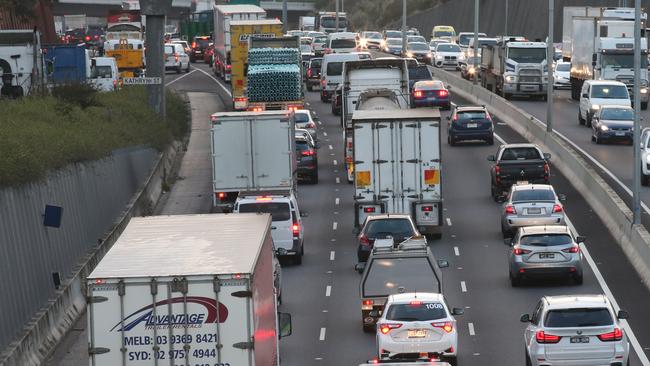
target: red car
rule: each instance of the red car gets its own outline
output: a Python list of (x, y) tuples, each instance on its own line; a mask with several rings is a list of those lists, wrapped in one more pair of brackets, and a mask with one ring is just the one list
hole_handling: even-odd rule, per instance
[(214, 46), (215, 45), (211, 42), (207, 48), (205, 49), (203, 57), (204, 62), (210, 66), (211, 67), (213, 66)]

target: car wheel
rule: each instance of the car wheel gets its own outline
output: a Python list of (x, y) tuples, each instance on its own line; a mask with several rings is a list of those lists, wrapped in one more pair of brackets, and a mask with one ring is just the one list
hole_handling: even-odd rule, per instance
[(583, 119), (581, 114), (579, 109), (578, 111), (578, 119), (579, 125), (583, 125), (585, 124), (585, 120)]
[(585, 123), (587, 127), (592, 127), (592, 116), (588, 113), (587, 112), (586, 119), (586, 123)]
[(602, 142), (602, 138), (600, 138), (597, 134), (594, 138), (595, 143), (597, 144), (601, 144)]
[(325, 97), (324, 93), (321, 92), (320, 94), (320, 98), (321, 102), (322, 102), (326, 103), (327, 101), (326, 97)]
[(177, 74), (180, 74), (182, 70), (182, 64), (179, 64), (179, 65), (176, 70)]
[(294, 263), (297, 265), (301, 265), (302, 263), (303, 256), (302, 249), (300, 254), (296, 254), (294, 259)]
[(641, 173), (641, 185), (644, 186), (648, 186), (650, 177)]
[(641, 105), (641, 109), (643, 110), (647, 110), (648, 106), (648, 102), (642, 102)]
[(444, 360), (451, 366), (456, 366), (458, 365), (457, 358), (456, 356), (449, 356), (444, 358)]
[(528, 354), (527, 349), (525, 352), (526, 362), (526, 366), (532, 366), (532, 362), (529, 355)]
[(456, 142), (454, 138), (450, 135), (448, 135), (448, 144), (451, 146), (455, 146), (456, 144)]
[(190, 71), (190, 65), (188, 62), (187, 68), (185, 70), (186, 73), (189, 73)]
[(376, 331), (376, 327), (373, 325), (368, 325), (364, 324), (363, 327), (363, 331), (366, 333), (374, 333)]
[(309, 92), (312, 92), (313, 90), (313, 85), (312, 87), (311, 83), (308, 82), (306, 86), (306, 87)]
[(311, 184), (318, 184), (319, 179), (318, 172), (314, 174), (311, 179)]
[(511, 272), (510, 274), (510, 278), (511, 286), (513, 287), (517, 287), (521, 286), (522, 282), (522, 279), (517, 275), (513, 275)]
[(491, 137), (487, 139), (486, 142), (489, 145), (494, 145), (494, 137)]
[(581, 274), (577, 275), (576, 274), (573, 278), (573, 281), (575, 285), (582, 285), (583, 283), (583, 275)]

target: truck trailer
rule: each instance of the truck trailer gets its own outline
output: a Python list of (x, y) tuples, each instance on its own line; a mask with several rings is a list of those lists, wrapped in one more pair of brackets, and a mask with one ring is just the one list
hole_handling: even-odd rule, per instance
[(270, 366), (279, 364), (278, 338), (290, 334), (290, 314), (278, 314), (274, 287), (273, 242), (271, 236), (271, 216), (267, 214), (241, 214), (235, 215), (211, 214), (200, 215), (157, 216), (133, 218), (117, 241), (88, 277), (87, 290), (89, 336), (88, 343), (89, 365), (96, 366), (212, 365)]
[(392, 110), (356, 110), (352, 116), (354, 154), (355, 226), (360, 226), (368, 215), (376, 213), (392, 213), (411, 214), (420, 232), (437, 237), (441, 236), (443, 223), (442, 214), (441, 144), (440, 131), (440, 112), (436, 109), (396, 109)]

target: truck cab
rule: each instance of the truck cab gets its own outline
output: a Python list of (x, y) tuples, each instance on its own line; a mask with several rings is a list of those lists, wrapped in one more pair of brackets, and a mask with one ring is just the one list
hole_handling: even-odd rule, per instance
[(112, 91), (116, 90), (120, 87), (119, 82), (119, 72), (115, 58), (109, 57), (97, 57), (92, 59), (91, 58), (91, 63), (89, 81), (97, 90), (104, 91)]

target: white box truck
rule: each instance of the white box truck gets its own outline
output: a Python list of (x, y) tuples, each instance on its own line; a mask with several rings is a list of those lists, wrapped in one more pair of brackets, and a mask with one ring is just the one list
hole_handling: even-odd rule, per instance
[(261, 20), (266, 18), (266, 11), (260, 7), (255, 5), (215, 5), (213, 10), (214, 30), (214, 61), (213, 66), (215, 74), (219, 76), (225, 81), (231, 81), (231, 42), (230, 21), (237, 21)]
[(295, 126), (293, 111), (266, 111), (264, 112), (230, 112), (216, 113), (211, 116), (211, 148), (213, 175), (214, 207), (224, 211), (230, 211), (240, 192), (244, 191), (250, 194), (255, 191), (266, 192), (294, 190), (296, 185)]
[(290, 334), (290, 315), (278, 313), (273, 280), (273, 243), (271, 237), (271, 218), (269, 214), (241, 214), (235, 215), (213, 214), (205, 215), (155, 216), (132, 219), (118, 240), (87, 279), (89, 336), (89, 365), (95, 366), (216, 365), (248, 366), (275, 365), (279, 364), (278, 337)]
[(43, 55), (41, 51), (40, 34), (38, 31), (26, 30), (0, 30), (0, 98), (5, 97), (16, 98), (28, 95), (43, 80), (44, 64)]
[(442, 215), (440, 114), (438, 109), (394, 109), (392, 110), (365, 110), (355, 111), (352, 120), (353, 125), (355, 210), (355, 226), (360, 226), (368, 215), (376, 213), (396, 213), (411, 214), (419, 231), (436, 237), (440, 236), (443, 223)]

